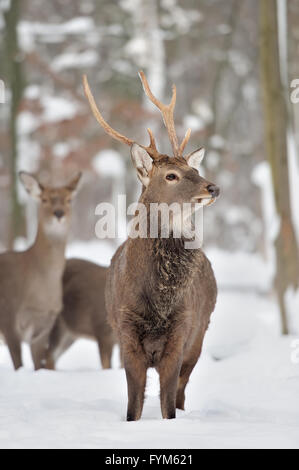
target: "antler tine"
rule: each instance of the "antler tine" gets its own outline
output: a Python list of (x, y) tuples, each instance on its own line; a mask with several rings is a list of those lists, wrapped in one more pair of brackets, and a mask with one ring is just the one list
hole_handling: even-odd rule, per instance
[(176, 102), (176, 86), (174, 83), (172, 86), (172, 96), (170, 104), (168, 105), (171, 110), (174, 111), (175, 106)]
[(85, 76), (84, 74), (83, 79), (84, 92), (88, 100), (92, 111), (95, 117), (98, 122), (103, 128), (107, 134), (129, 146), (133, 145), (134, 141), (121, 134), (110, 126), (104, 119), (97, 106), (89, 86), (86, 74)]
[(143, 71), (139, 71), (139, 75), (142, 82), (145, 93), (155, 106), (161, 111), (163, 118), (164, 123), (168, 133), (169, 139), (171, 143), (173, 151), (175, 157), (179, 156), (179, 147), (178, 140), (175, 129), (174, 122), (173, 114), (176, 101), (176, 88), (173, 84), (172, 91), (172, 97), (171, 101), (169, 105), (165, 105), (154, 96), (150, 88), (147, 80), (145, 75)]
[(191, 129), (189, 128), (186, 132), (186, 133), (180, 145), (179, 150), (179, 155), (182, 155), (185, 148), (190, 138), (191, 133)]
[(148, 133), (150, 138), (150, 144), (149, 148), (154, 149), (152, 150), (157, 151), (157, 149), (154, 136), (153, 135), (152, 130), (149, 128), (147, 128)]

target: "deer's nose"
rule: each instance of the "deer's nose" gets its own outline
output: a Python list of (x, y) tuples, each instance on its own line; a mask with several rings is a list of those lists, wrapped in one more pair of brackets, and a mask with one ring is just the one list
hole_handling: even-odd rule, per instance
[(207, 189), (213, 198), (216, 197), (218, 197), (220, 193), (220, 188), (217, 186), (213, 184), (209, 184), (211, 185), (208, 185)]
[(63, 217), (65, 215), (63, 210), (56, 210), (53, 212), (55, 216), (59, 219)]

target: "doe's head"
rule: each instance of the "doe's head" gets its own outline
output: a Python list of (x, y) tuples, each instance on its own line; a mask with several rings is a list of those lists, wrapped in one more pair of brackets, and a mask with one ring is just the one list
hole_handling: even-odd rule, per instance
[(78, 189), (78, 184), (81, 178), (81, 171), (65, 185), (60, 187), (52, 187), (43, 185), (36, 176), (30, 173), (23, 171), (19, 173), (19, 177), (29, 195), (39, 202), (39, 219), (42, 224), (46, 226), (50, 231), (61, 230), (68, 227), (71, 214), (71, 203)]

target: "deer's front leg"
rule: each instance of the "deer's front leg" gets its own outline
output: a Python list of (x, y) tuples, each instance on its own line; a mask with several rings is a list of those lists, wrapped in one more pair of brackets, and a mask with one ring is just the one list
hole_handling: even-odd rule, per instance
[(39, 321), (36, 321), (34, 325), (34, 331), (31, 340), (30, 348), (35, 370), (38, 370), (42, 368), (46, 368), (50, 344), (50, 338), (51, 332), (55, 323), (58, 313), (57, 311), (51, 311), (43, 316), (40, 315)]
[(179, 374), (181, 367), (183, 355), (180, 345), (177, 345), (171, 344), (171, 346), (166, 347), (165, 351), (158, 367), (157, 368), (160, 378), (160, 399), (162, 415), (163, 419), (172, 419), (176, 417), (176, 396)]
[(128, 345), (122, 347), (124, 364), (126, 374), (128, 395), (127, 421), (132, 421), (139, 420), (141, 416), (143, 408), (146, 379), (146, 373), (147, 369), (143, 352), (140, 346), (136, 347), (135, 345), (134, 349)]

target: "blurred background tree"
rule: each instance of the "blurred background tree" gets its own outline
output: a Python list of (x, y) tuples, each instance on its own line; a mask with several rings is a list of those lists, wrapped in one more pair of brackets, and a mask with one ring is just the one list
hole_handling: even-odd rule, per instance
[(276, 261), (276, 274), (275, 281), (281, 313), (283, 333), (288, 334), (287, 310), (285, 297), (289, 287), (298, 288), (299, 284), (299, 264), (298, 247), (291, 208), (288, 154), (288, 134), (289, 128), (287, 103), (285, 97), (281, 76), (282, 68), (279, 51), (279, 37), (277, 4), (276, 0), (262, 0), (260, 4), (260, 39), (262, 82), (264, 107), (266, 148), (271, 171), (274, 196), (276, 211), (279, 218), (278, 232), (275, 239)]
[(8, 135), (9, 133), (9, 144), (8, 161), (10, 189), (10, 215), (8, 223), (8, 244), (9, 248), (13, 248), (14, 239), (20, 235), (21, 221), (22, 213), (18, 198), (16, 173), (18, 152), (17, 117), (21, 101), (24, 86), (22, 74), (22, 63), (17, 30), (20, 16), (20, 0), (12, 0), (9, 5), (8, 9), (4, 13), (5, 26), (4, 41), (4, 51), (3, 64), (5, 72), (3, 76), (11, 94), (10, 101)]

